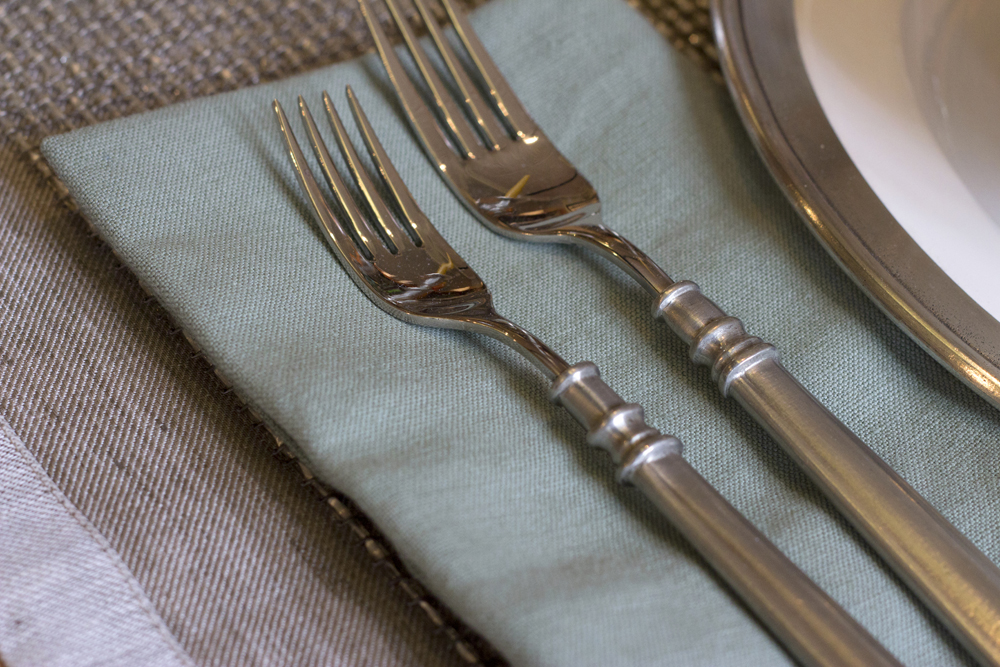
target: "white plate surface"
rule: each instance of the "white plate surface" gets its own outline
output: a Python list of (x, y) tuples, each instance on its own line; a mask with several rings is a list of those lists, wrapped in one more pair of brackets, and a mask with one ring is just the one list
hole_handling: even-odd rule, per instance
[(1000, 320), (1000, 36), (1000, 3), (995, 0), (794, 0), (795, 27), (806, 71), (824, 112), (852, 161), (893, 217), (948, 276), (991, 315)]

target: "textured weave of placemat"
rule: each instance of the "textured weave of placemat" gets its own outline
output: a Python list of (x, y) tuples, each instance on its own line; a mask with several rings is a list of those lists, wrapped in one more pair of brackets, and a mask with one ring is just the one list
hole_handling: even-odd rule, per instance
[[(62, 215), (38, 200), (22, 219), (30, 228), (10, 228), (2, 247), (11, 250), (8, 295), (30, 283), (31, 289), (9, 299), (4, 344), (2, 406), (23, 437), (56, 480), (83, 510), (105, 518), (101, 528), (140, 578), (187, 650), (202, 664), (264, 664), (283, 654), (281, 649), (262, 650), (258, 644), (275, 641), (253, 625), (249, 632), (262, 634), (253, 649), (241, 648), (226, 634), (226, 619), (190, 621), (177, 606), (193, 606), (186, 615), (225, 615), (229, 609), (191, 586), (219, 579), (208, 572), (186, 584), (156, 579), (188, 567), (208, 567), (196, 557), (156, 552), (157, 539), (187, 508), (144, 518), (143, 503), (152, 498), (174, 498), (176, 484), (161, 469), (199, 464), (181, 451), (185, 434), (222, 443), (242, 439), (259, 448), (262, 437), (237, 402), (207, 382), (205, 373), (181, 371), (182, 365), (198, 366), (178, 347), (177, 334), (156, 304), (144, 301), (127, 269), (106, 270), (116, 264), (99, 240), (81, 233), (85, 222), (78, 216)], [(372, 47), (354, 0), (199, 0), (183, 3), (154, 0), (93, 1), (43, 0), (0, 3), (0, 125), (4, 154), (19, 153), (38, 169), (18, 177), (33, 202), (42, 193), (26, 180), (46, 178), (60, 199), (74, 207), (38, 152), (40, 141), (49, 135), (186, 100), (277, 79), (352, 57)], [(302, 468), (301, 477), (352, 539), (402, 594), (397, 598), (421, 610), (440, 639), (427, 646), (453, 646), (452, 656), (471, 662), (491, 658), (491, 649), (466, 630), (405, 574), (368, 520)], [(718, 70), (706, 0), (630, 0), (672, 44), (712, 70)], [(233, 411), (229, 419), (198, 418), (196, 401), (186, 396), (200, 382), (215, 399), (200, 398), (212, 410)], [(282, 655), (298, 664), (328, 661), (352, 652), (334, 647), (331, 652), (298, 650)], [(234, 472), (251, 460), (234, 455), (219, 472), (218, 484), (239, 484)], [(297, 527), (299, 539), (321, 542), (322, 522)], [(274, 535), (262, 533), (250, 547), (266, 555)], [(389, 664), (407, 654), (389, 647), (375, 663)], [(282, 577), (280, 564), (260, 565), (260, 575)], [(97, 441), (87, 455), (73, 450), (81, 444), (77, 436)], [(315, 625), (296, 641), (317, 644)], [(257, 472), (265, 487), (280, 485), (273, 475)], [(295, 503), (273, 489), (260, 496)], [(30, 226), (27, 221), (51, 218), (59, 224)], [(222, 500), (236, 506), (239, 493), (235, 490)], [(408, 659), (430, 664), (435, 660), (410, 653)], [(65, 276), (43, 267), (66, 265)], [(194, 521), (192, 533), (213, 525)], [(116, 446), (100, 451), (107, 438), (113, 438)], [(173, 569), (154, 562), (174, 558)], [(278, 506), (265, 509), (279, 522)], [(66, 306), (75, 295), (87, 303)], [(165, 410), (162, 421), (144, 419)], [(304, 576), (289, 567), (285, 578)], [(114, 453), (115, 447), (145, 450)], [(315, 599), (304, 606), (322, 611)], [(378, 5), (388, 28), (387, 11)], [(465, 0), (472, 7), (485, 0)], [(113, 467), (125, 469), (116, 479)], [(81, 325), (102, 322), (98, 329)]]
[[(51, 175), (37, 148), (46, 136), (180, 101), (281, 78), (358, 55), (374, 47), (354, 0), (259, 0), (255, 1), (203, 0), (181, 3), (166, 0), (97, 0), (80, 4), (67, 0), (20, 0), (0, 5), (0, 128), (47, 176)], [(708, 0), (627, 0), (650, 18), (659, 31), (677, 48), (712, 70), (718, 68), (718, 57), (712, 40)], [(396, 33), (383, 5), (377, 5), (389, 34)], [(462, 0), (470, 8), (486, 0)], [(415, 10), (407, 5), (408, 15), (417, 22)], [(56, 182), (61, 195), (66, 191)]]

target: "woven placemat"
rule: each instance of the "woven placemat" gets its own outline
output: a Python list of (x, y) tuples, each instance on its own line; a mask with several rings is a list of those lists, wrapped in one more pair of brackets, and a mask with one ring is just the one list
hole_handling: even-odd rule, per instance
[[(12, 1), (0, 5), (0, 142), (11, 144), (36, 168), (36, 178), (47, 179), (57, 197), (74, 210), (65, 188), (53, 175), (38, 150), (46, 136), (187, 100), (282, 78), (358, 55), (374, 47), (354, 0), (199, 0), (181, 3), (164, 0), (93, 0), (83, 3), (68, 0)], [(445, 609), (411, 577), (371, 523), (347, 500), (319, 481), (276, 440), (275, 455), (300, 472), (301, 478), (401, 593), (404, 600), (421, 609), (437, 633), (444, 635), (462, 660), (472, 663), (501, 661), (492, 649)], [(648, 17), (667, 40), (718, 76), (718, 59), (712, 39), (707, 0), (627, 0)], [(155, 302), (142, 303), (147, 319), (161, 320), (164, 340), (181, 334)], [(136, 281), (127, 270), (116, 271), (116, 280), (126, 283), (126, 291), (134, 291)], [(387, 10), (379, 4), (384, 26), (394, 32)], [(98, 238), (91, 238), (95, 251), (107, 252)], [(245, 415), (251, 429), (260, 425), (258, 417)], [(462, 0), (468, 8), (486, 0)], [(417, 25), (416, 12), (409, 6), (409, 15)], [(72, 217), (83, 226), (86, 222), (79, 215)]]
[[(94, 0), (82, 3), (69, 0), (19, 1), (0, 4), (0, 129), (51, 179), (51, 174), (38, 149), (46, 136), (185, 100), (278, 79), (356, 56), (374, 48), (354, 0), (197, 0), (181, 3), (165, 0)], [(718, 71), (718, 56), (712, 37), (708, 0), (627, 0), (646, 15), (670, 43), (710, 70)], [(383, 4), (377, 3), (385, 28), (393, 37), (397, 34)], [(411, 4), (405, 3), (412, 22), (418, 26), (419, 20)], [(459, 0), (470, 9), (487, 0)], [(65, 198), (65, 188), (56, 183), (59, 194)]]

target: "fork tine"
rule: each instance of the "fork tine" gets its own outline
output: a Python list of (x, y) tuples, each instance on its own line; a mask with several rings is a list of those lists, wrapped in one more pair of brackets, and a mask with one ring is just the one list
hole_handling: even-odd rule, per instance
[(513, 92), (475, 33), (463, 11), (457, 8), (452, 0), (440, 0), (445, 9), (459, 37), (472, 58), (492, 97), (499, 111), (507, 120), (518, 135), (523, 139), (529, 139), (537, 134), (538, 128)]
[(337, 142), (353, 177), (386, 235), (397, 250), (414, 246), (413, 241), (390, 212), (381, 196), (376, 190), (373, 183), (366, 170), (361, 164), (359, 157), (351, 141), (328, 93), (323, 91), (323, 99), (328, 117), (333, 127)]
[(368, 265), (369, 261), (360, 251), (359, 247), (342, 226), (327, 204), (320, 187), (307, 164), (303, 153), (291, 129), (286, 115), (278, 100), (274, 100), (273, 107), (278, 118), (282, 134), (284, 138), (297, 175), (328, 238), (335, 251), (351, 265)]
[(386, 153), (365, 114), (351, 87), (347, 86), (347, 94), (352, 113), (361, 132), (364, 142), (384, 181), (393, 195), (399, 208), (408, 223), (422, 242), (441, 244), (443, 239), (420, 209)]
[(470, 157), (475, 157), (475, 153), (480, 144), (467, 120), (450, 93), (444, 85), (395, 0), (385, 0), (388, 7), (406, 44), (446, 123), (458, 141), (463, 152)]
[(372, 254), (376, 261), (392, 253), (375, 232), (359, 209), (336, 168), (306, 103), (302, 96), (298, 96), (298, 101), (303, 119), (315, 153), (328, 184), (333, 191), (342, 209), (347, 213), (356, 234), (365, 248)]
[(368, 0), (358, 0), (364, 17), (378, 49), (382, 62), (413, 127), (426, 149), (437, 163), (438, 169), (457, 171), (460, 167), (460, 159), (449, 143), (433, 112), (424, 101), (407, 74), (390, 42), (382, 30)]
[(462, 93), (465, 103), (483, 134), (494, 150), (498, 150), (502, 143), (509, 141), (507, 131), (499, 123), (491, 110), (484, 101), (451, 46), (424, 0), (413, 0), (442, 58)]

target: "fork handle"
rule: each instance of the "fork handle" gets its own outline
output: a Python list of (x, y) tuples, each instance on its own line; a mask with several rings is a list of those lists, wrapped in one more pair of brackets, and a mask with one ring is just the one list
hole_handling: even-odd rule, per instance
[(587, 430), (587, 441), (608, 451), (619, 466), (619, 481), (637, 486), (688, 540), (795, 657), (803, 664), (827, 667), (852, 665), (857, 667), (899, 665), (892, 655), (798, 568), (691, 467), (682, 457), (682, 443), (675, 437), (662, 434), (646, 424), (642, 406), (625, 403), (600, 377), (595, 364), (584, 362), (568, 368), (556, 378), (549, 392), (552, 400), (566, 408)]
[(726, 315), (690, 281), (676, 282), (662, 292), (654, 310), (690, 347), (692, 361), (708, 366), (724, 397), (731, 395), (757, 420), (822, 490), (907, 584), (981, 663), (1000, 666), (1000, 569), (981, 552), (864, 443), (811, 395), (781, 364), (774, 347), (746, 333), (740, 320)]

